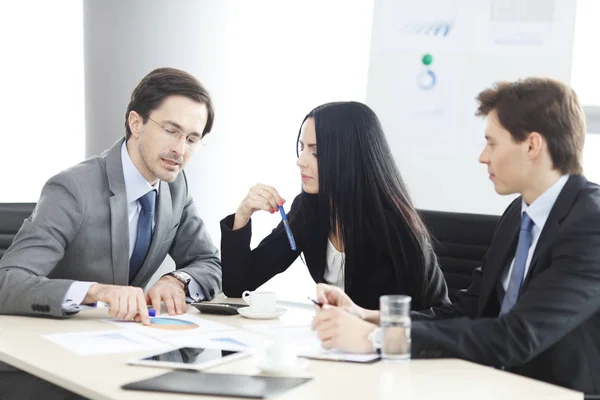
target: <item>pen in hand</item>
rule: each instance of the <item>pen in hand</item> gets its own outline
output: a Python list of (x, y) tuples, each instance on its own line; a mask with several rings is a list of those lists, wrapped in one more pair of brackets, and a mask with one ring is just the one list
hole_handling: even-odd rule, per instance
[(323, 305), (323, 304), (319, 302), (318, 301), (313, 299), (309, 297), (307, 298), (317, 306), (320, 307), (324, 306)]
[(291, 249), (296, 252), (296, 246), (294, 238), (291, 230), (289, 224), (287, 217), (284, 210), (283, 206), (279, 206), (279, 210), (281, 215), (283, 224), (290, 244)]
[[(83, 309), (92, 308), (108, 308), (110, 307), (108, 303), (104, 303), (104, 302), (99, 301), (91, 305), (80, 305), (80, 308), (85, 308)], [(149, 317), (155, 317), (157, 313), (155, 309), (150, 306), (148, 306), (148, 311)]]

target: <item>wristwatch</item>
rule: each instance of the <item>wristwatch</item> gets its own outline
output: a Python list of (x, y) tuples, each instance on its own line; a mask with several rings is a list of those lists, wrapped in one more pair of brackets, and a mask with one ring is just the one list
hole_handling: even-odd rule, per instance
[(165, 274), (175, 278), (184, 284), (184, 291), (187, 291), (187, 289), (191, 280), (191, 276), (185, 272), (176, 270)]
[(373, 352), (377, 352), (378, 350), (382, 348), (383, 342), (383, 332), (382, 328), (378, 327), (376, 327), (368, 336), (367, 338), (371, 344), (373, 348)]

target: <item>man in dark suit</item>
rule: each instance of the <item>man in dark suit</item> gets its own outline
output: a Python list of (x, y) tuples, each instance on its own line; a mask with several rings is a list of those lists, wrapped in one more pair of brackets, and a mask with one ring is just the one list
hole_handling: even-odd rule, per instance
[[(163, 302), (169, 315), (184, 314), (186, 300), (212, 299), (221, 289), (221, 269), (218, 251), (212, 242), (191, 198), (183, 169), (204, 136), (211, 131), (214, 117), (212, 102), (208, 93), (198, 80), (184, 71), (168, 68), (162, 68), (148, 73), (133, 91), (125, 119), (125, 136), (100, 156), (93, 157), (52, 177), (43, 188), (35, 210), (23, 224), (12, 244), (0, 261), (0, 313), (38, 316), (73, 317), (83, 306), (103, 302), (109, 305), (109, 315), (128, 320), (135, 319), (149, 325), (148, 303), (158, 311)], [(50, 398), (51, 389), (45, 383), (23, 373), (13, 371), (0, 373), (0, 392), (8, 398)], [(142, 291), (168, 254), (175, 260), (176, 270), (161, 277), (146, 293)], [(12, 396), (4, 384), (17, 389)], [(8, 369), (0, 363), (0, 370)]]
[[(501, 82), (479, 94), (478, 115), (487, 116), (486, 145), (478, 160), (487, 166), (490, 178), (499, 194), (519, 194), (500, 219), (490, 247), (480, 268), (475, 271), (471, 286), (459, 294), (455, 305), (412, 314), (412, 358), (457, 357), (589, 393), (600, 393), (600, 233), (600, 187), (586, 180), (582, 173), (581, 161), (585, 135), (584, 115), (574, 91), (566, 85), (552, 80), (531, 78), (515, 82)], [(327, 307), (316, 316), (314, 323), (324, 346), (356, 351), (372, 351), (380, 332), (368, 321), (378, 323), (379, 313), (358, 308), (343, 294), (331, 287), (319, 286), (318, 294), (320, 301), (350, 309), (349, 313), (340, 308)], [(351, 313), (363, 316), (362, 321)]]

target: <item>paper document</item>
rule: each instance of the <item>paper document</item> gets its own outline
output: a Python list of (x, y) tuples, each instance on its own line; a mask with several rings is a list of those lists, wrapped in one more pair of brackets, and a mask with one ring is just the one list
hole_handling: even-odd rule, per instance
[(167, 348), (172, 347), (170, 345), (138, 333), (121, 330), (105, 330), (101, 331), (94, 331), (74, 332), (42, 335), (41, 337), (51, 341), (67, 349), (80, 355), (96, 355), (120, 353), (134, 352)]
[(175, 316), (170, 316), (167, 314), (162, 314), (158, 316), (150, 318), (151, 325), (146, 326), (140, 323), (116, 319), (104, 320), (113, 324), (130, 331), (141, 333), (148, 336), (163, 338), (170, 336), (174, 336), (225, 331), (236, 329), (230, 326), (203, 319), (199, 317), (187, 314)]
[(552, 41), (556, 15), (555, 9), (556, 5), (555, 0), (520, 0), (516, 1), (496, 0), (492, 0), (490, 10), (489, 35), (491, 40), (494, 44), (517, 45), (543, 45)]
[(368, 362), (381, 358), (377, 353), (361, 354), (348, 353), (335, 349), (324, 349), (321, 345), (321, 343), (316, 334), (309, 326), (304, 325), (288, 326), (276, 324), (270, 325), (248, 325), (245, 328), (251, 331), (262, 334), (277, 341), (287, 342), (294, 345), (299, 355), (304, 357), (317, 359), (358, 362)]

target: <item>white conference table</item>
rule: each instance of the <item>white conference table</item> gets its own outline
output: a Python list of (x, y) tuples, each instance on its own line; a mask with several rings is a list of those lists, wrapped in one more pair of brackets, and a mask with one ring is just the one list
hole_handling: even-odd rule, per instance
[[(301, 399), (394, 399), (398, 400), (443, 398), (448, 399), (538, 399), (542, 398), (565, 399), (582, 399), (584, 394), (556, 386), (457, 359), (413, 360), (401, 364), (381, 362), (365, 364), (311, 360), (307, 369), (296, 375), (314, 377), (311, 381), (282, 394), (276, 398), (286, 400)], [(81, 311), (76, 317), (66, 320), (11, 316), (0, 316), (0, 360), (90, 399), (103, 400), (124, 399), (168, 399), (207, 398), (224, 399), (223, 397), (196, 396), (179, 394), (127, 391), (120, 388), (123, 384), (164, 374), (170, 369), (127, 365), (126, 361), (149, 352), (127, 353), (96, 356), (80, 356), (40, 336), (44, 334), (114, 329), (114, 325), (101, 320), (109, 318), (106, 308)], [(247, 358), (213, 368), (206, 372), (222, 372), (254, 375), (260, 373), (253, 358)], [(278, 320), (260, 321), (246, 319), (240, 316), (228, 316), (197, 314), (207, 319), (239, 328), (249, 324), (273, 323)], [(285, 305), (288, 310), (280, 319), (282, 324), (299, 320), (305, 321), (312, 311), (309, 307)], [(195, 308), (189, 307), (188, 313), (199, 313)], [(228, 300), (237, 303), (238, 298)], [(224, 301), (223, 296), (215, 301)]]

